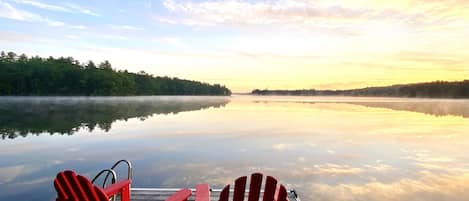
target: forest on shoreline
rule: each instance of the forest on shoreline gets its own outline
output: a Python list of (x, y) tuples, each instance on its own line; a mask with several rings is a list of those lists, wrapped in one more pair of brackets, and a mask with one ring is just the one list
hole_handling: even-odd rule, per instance
[(384, 97), (405, 97), (428, 98), (469, 98), (469, 80), (465, 80), (463, 81), (438, 81), (422, 83), (404, 84), (380, 87), (370, 87), (357, 89), (341, 90), (319, 90), (311, 89), (289, 90), (272, 90), (264, 89), (266, 90), (254, 89), (251, 93), (255, 95), (281, 95), (304, 96), (361, 96)]
[(114, 70), (109, 60), (96, 64), (92, 60), (86, 63), (82, 63), (72, 57), (46, 58), (42, 58), (38, 56), (29, 57), (24, 54), (18, 55), (13, 52), (5, 53), (3, 50), (0, 54), (0, 96), (120, 96), (145, 95), (231, 95), (231, 91), (223, 85), (217, 84), (211, 84), (195, 81), (176, 78), (155, 76), (146, 73), (142, 71), (138, 73), (129, 72), (126, 70)]

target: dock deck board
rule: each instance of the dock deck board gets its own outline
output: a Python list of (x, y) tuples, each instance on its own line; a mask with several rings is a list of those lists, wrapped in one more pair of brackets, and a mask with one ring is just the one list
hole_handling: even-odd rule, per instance
[[(165, 188), (167, 189), (159, 188), (132, 188), (131, 191), (131, 201), (163, 201), (174, 193), (178, 191), (180, 189), (173, 189)], [(217, 201), (221, 190), (219, 189), (212, 189), (210, 194), (211, 198), (210, 200), (213, 201)], [(289, 191), (288, 190), (288, 195), (289, 201), (300, 201), (298, 197), (297, 199), (293, 192)], [(188, 201), (194, 201), (195, 189), (191, 189), (193, 192), (193, 196), (189, 197)], [(247, 200), (247, 196), (245, 196), (245, 200)]]

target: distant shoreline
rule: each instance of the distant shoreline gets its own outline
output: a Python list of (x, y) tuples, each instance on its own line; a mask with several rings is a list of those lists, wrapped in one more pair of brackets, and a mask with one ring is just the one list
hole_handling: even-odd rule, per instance
[(258, 89), (253, 90), (250, 94), (264, 96), (272, 95), (283, 96), (333, 96), (356, 97), (384, 97), (391, 98), (389, 97), (404, 98), (435, 98), (458, 99), (464, 99), (469, 98), (469, 80), (462, 81), (455, 81), (451, 82), (447, 81), (439, 81), (422, 83), (404, 84), (380, 87), (369, 87), (356, 89), (342, 90), (319, 90), (311, 89), (289, 90), (272, 90), (266, 89), (262, 90)]

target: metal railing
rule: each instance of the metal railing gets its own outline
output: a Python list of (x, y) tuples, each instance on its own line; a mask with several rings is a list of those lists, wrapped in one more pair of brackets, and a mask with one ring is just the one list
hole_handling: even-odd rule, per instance
[[(137, 192), (142, 191), (152, 191), (156, 193), (157, 192), (165, 192), (169, 193), (169, 192), (173, 193), (178, 191), (182, 189), (180, 188), (131, 188), (131, 191)], [(299, 196), (295, 189), (288, 189), (287, 192), (288, 199), (291, 201), (301, 201)], [(223, 190), (221, 189), (217, 189), (209, 188), (210, 192), (217, 193), (219, 193)], [(191, 191), (196, 192), (196, 189), (194, 188), (189, 188)], [(247, 194), (249, 193), (249, 189), (246, 189), (245, 192)], [(234, 192), (234, 189), (230, 189), (230, 192)], [(261, 190), (260, 193), (263, 193), (264, 191), (265, 190)]]
[(92, 181), (93, 185), (97, 179), (104, 173), (107, 172), (106, 178), (104, 180), (102, 186), (104, 188), (108, 177), (110, 173), (111, 175), (112, 173), (112, 177), (111, 184), (113, 184), (117, 181), (117, 177), (116, 172), (112, 169), (105, 169), (101, 171), (92, 179), (91, 183)]
[[(107, 173), (103, 181), (102, 186), (104, 189), (110, 175), (112, 175), (111, 181), (111, 185), (115, 183), (118, 179), (115, 169), (119, 164), (123, 163), (127, 164), (127, 179), (131, 180), (132, 176), (132, 166), (130, 162), (130, 161), (124, 159), (118, 161), (109, 169), (105, 169), (101, 171), (93, 178), (91, 182), (94, 184), (97, 179), (104, 173)], [(114, 195), (111, 200), (114, 201), (116, 200), (116, 195)]]
[[(111, 170), (114, 170), (118, 165), (122, 163), (126, 163), (127, 165), (128, 170), (127, 175), (127, 179), (131, 180), (132, 176), (132, 166), (130, 162), (131, 161), (126, 160), (122, 159), (124, 160), (120, 160), (115, 163), (111, 168)], [(106, 181), (110, 173), (108, 173), (105, 178), (105, 182)]]

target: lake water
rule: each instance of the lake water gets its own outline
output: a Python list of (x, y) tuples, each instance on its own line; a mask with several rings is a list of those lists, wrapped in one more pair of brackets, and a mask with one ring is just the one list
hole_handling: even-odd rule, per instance
[(220, 188), (240, 176), (259, 171), (276, 177), (289, 188), (295, 188), (303, 200), (334, 201), (469, 201), (469, 100), (377, 98), (313, 97), (275, 97), (233, 96), (229, 97), (161, 97), (91, 98), (70, 97), (44, 98), (0, 98), (0, 189), (0, 201), (55, 200), (55, 192), (52, 183), (56, 173), (65, 169), (72, 169), (91, 178), (101, 169), (108, 168), (116, 161), (124, 158), (132, 161), (134, 166), (133, 187), (192, 187), (199, 183), (208, 183), (215, 188)]

